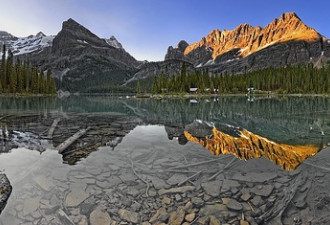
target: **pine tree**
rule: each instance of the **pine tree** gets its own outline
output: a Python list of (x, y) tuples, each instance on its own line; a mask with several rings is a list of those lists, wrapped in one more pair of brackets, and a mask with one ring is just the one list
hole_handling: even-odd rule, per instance
[[(17, 74), (16, 67), (12, 66), (10, 76), (10, 84), (9, 82), (10, 92), (12, 93), (16, 93), (17, 89)], [(10, 69), (8, 68), (7, 68), (8, 70)]]
[(140, 94), (141, 92), (141, 88), (139, 80), (138, 79), (137, 84), (136, 90), (137, 94)]
[(6, 87), (6, 82), (7, 84), (6, 77), (6, 46), (4, 45), (3, 44), (2, 53), (1, 67), (0, 70), (1, 80), (0, 80), (2, 84), (2, 89), (5, 89)]

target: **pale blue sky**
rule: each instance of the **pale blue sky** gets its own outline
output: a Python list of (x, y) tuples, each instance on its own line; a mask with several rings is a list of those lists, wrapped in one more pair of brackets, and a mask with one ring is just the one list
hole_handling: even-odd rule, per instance
[(101, 37), (109, 37), (113, 35), (121, 42), (126, 50), (139, 60), (162, 60), (169, 45), (175, 45), (183, 39), (190, 43), (198, 41), (213, 29), (232, 29), (242, 23), (248, 23), (254, 26), (259, 25), (264, 26), (284, 12), (294, 11), (308, 25), (314, 28), (324, 35), (330, 38), (330, 15), (328, 11), (330, 7), (330, 1), (290, 0), (285, 1), (249, 0), (230, 0), (164, 0), (160, 1), (152, 0), (0, 0), (1, 4), (0, 23), (0, 30), (5, 30), (17, 36), (25, 36), (42, 31), (47, 34), (56, 34), (60, 31), (62, 22), (68, 18), (72, 18), (86, 27), (94, 33)]

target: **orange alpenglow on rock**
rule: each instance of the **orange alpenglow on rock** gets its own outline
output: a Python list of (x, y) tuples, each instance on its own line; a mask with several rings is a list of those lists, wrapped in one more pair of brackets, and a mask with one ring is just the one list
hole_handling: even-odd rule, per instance
[(239, 137), (234, 137), (219, 131), (214, 126), (213, 131), (213, 137), (211, 138), (206, 137), (205, 140), (195, 137), (188, 132), (184, 132), (185, 137), (190, 141), (201, 144), (215, 155), (226, 154), (232, 154), (238, 158), (245, 160), (248, 160), (252, 158), (259, 158), (263, 156), (286, 170), (294, 170), (306, 159), (313, 156), (318, 153), (319, 149), (318, 147), (312, 145), (300, 146), (295, 146), (276, 143), (265, 138), (252, 133), (246, 130), (239, 131)]
[(226, 30), (220, 31), (216, 29), (196, 43), (190, 45), (184, 50), (184, 55), (187, 55), (197, 48), (205, 47), (213, 49), (212, 59), (214, 59), (218, 56), (231, 50), (237, 49), (241, 50), (239, 56), (244, 57), (250, 54), (277, 43), (292, 41), (303, 41), (312, 42), (325, 39), (325, 38), (312, 28), (305, 25), (295, 13), (291, 12), (280, 15), (282, 16), (276, 19), (265, 27), (261, 28), (260, 26), (254, 27), (248, 24), (241, 24), (233, 30), (228, 31)]

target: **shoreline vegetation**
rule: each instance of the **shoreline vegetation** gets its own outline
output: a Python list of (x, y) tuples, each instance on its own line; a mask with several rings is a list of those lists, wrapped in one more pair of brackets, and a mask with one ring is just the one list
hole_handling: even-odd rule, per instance
[[(315, 67), (313, 64), (299, 65), (274, 68), (271, 67), (236, 75), (230, 74), (226, 74), (210, 75), (207, 70), (195, 72), (188, 74), (184, 62), (181, 69), (181, 73), (176, 76), (171, 76), (164, 74), (153, 79), (151, 91), (152, 94), (183, 93), (202, 94), (258, 94), (269, 95), (274, 93), (279, 94), (330, 94), (330, 66), (326, 65), (320, 68)], [(137, 93), (143, 93), (143, 91), (138, 80), (136, 87)]]
[[(5, 44), (2, 50), (2, 58), (0, 64), (0, 96), (27, 97), (49, 97), (54, 96), (65, 97), (68, 95), (109, 95), (117, 96), (134, 95), (139, 98), (159, 98), (170, 97), (217, 96), (234, 96), (238, 95), (257, 96), (293, 95), (298, 96), (326, 96), (330, 95), (330, 65), (326, 64), (321, 67), (316, 67), (312, 64), (288, 65), (284, 67), (272, 68), (274, 67), (265, 68), (253, 71), (246, 71), (241, 74), (232, 74), (226, 73), (216, 74), (212, 74), (207, 70), (199, 70), (188, 73), (184, 62), (182, 63), (181, 70), (177, 75), (171, 75), (166, 72), (160, 75), (140, 80), (136, 80), (126, 85), (123, 85), (114, 90), (109, 87), (104, 89), (95, 89), (95, 92), (77, 93), (71, 93), (65, 90), (56, 90), (56, 84), (49, 68), (47, 71), (40, 70), (36, 67), (32, 67), (26, 62), (22, 62), (18, 59), (14, 60), (13, 54), (10, 49), (7, 52)], [(57, 81), (57, 89), (60, 86)]]
[(0, 65), (0, 94), (20, 96), (29, 96), (33, 95), (40, 96), (38, 95), (52, 96), (56, 95), (56, 89), (54, 79), (49, 68), (45, 73), (43, 70), (39, 70), (39, 68), (30, 66), (27, 62), (22, 62), (18, 59), (14, 62), (13, 54), (10, 49), (6, 50), (6, 46), (3, 45), (1, 62)]

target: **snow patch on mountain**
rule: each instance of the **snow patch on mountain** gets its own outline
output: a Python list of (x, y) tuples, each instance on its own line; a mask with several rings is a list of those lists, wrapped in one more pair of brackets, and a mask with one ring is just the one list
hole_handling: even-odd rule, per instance
[(35, 35), (27, 36), (29, 37), (18, 38), (17, 40), (9, 42), (10, 47), (14, 55), (20, 55), (34, 52), (38, 51), (39, 52), (43, 50), (44, 48), (52, 46), (52, 42), (55, 36), (47, 36), (41, 32), (40, 32)]

